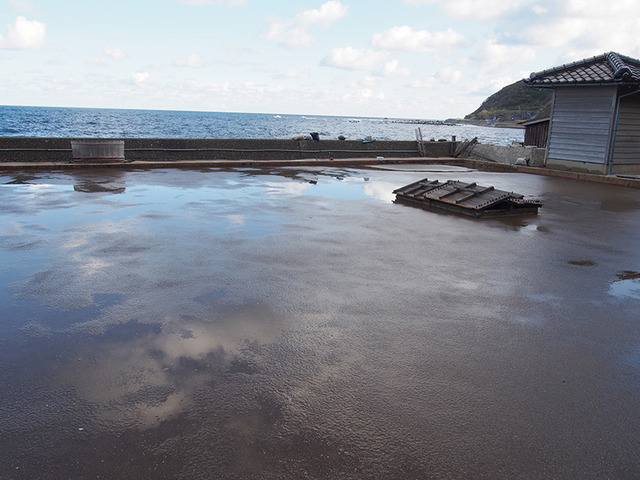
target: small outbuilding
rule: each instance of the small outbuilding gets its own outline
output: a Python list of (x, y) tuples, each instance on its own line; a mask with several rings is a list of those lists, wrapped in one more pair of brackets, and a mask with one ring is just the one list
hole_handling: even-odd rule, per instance
[(554, 89), (549, 120), (545, 165), (552, 167), (606, 174), (640, 174), (640, 60), (610, 52), (602, 55), (531, 74), (524, 82), (530, 87)]
[(522, 123), (525, 128), (524, 146), (534, 146), (538, 148), (546, 148), (548, 143), (548, 134), (550, 121), (551, 103), (549, 103), (532, 119)]

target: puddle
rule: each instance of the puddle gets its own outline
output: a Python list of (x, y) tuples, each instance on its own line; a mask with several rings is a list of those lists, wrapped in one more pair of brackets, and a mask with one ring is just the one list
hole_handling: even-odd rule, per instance
[(618, 298), (629, 298), (640, 299), (640, 273), (634, 271), (626, 270), (618, 273), (617, 275), (618, 279), (611, 283), (609, 290), (609, 294)]
[(394, 183), (389, 182), (372, 180), (370, 176), (363, 176), (344, 170), (330, 170), (328, 171), (316, 171), (296, 172), (291, 178), (284, 181), (276, 181), (272, 180), (265, 182), (267, 193), (274, 196), (320, 196), (334, 199), (355, 200), (373, 198), (389, 203), (393, 202), (395, 196), (392, 191), (397, 187)]
[(110, 193), (117, 194), (124, 193), (127, 187), (121, 186), (115, 186), (108, 183), (106, 184), (102, 182), (98, 182), (87, 180), (74, 185), (74, 191), (78, 192), (89, 193)]
[(476, 170), (458, 166), (437, 164), (439, 165), (401, 165), (397, 166), (393, 165), (376, 165), (374, 169), (379, 170), (398, 171), (405, 172), (417, 172), (440, 173), (464, 173), (475, 172)]
[(388, 202), (393, 202), (393, 184), (384, 182), (380, 186), (379, 182), (367, 182), (363, 179), (343, 178), (345, 179), (338, 179), (327, 182), (320, 181), (309, 188), (303, 191), (303, 195), (314, 195), (333, 198), (334, 199), (345, 199), (352, 200), (363, 199), (371, 197)]
[(637, 371), (640, 371), (640, 346), (637, 346), (630, 351), (626, 356), (626, 363), (631, 367)]
[(29, 302), (27, 298), (26, 305), (31, 305), (31, 309), (27, 310), (28, 306), (22, 306), (20, 311), (25, 312), (29, 312), (31, 317), (39, 319), (26, 324), (21, 330), (25, 333), (32, 336), (40, 336), (45, 333), (47, 334), (72, 331), (76, 325), (87, 323), (98, 318), (111, 307), (122, 304), (127, 299), (125, 295), (114, 293), (96, 293), (92, 295), (92, 303), (83, 307), (72, 309), (49, 308), (43, 307), (36, 302)]

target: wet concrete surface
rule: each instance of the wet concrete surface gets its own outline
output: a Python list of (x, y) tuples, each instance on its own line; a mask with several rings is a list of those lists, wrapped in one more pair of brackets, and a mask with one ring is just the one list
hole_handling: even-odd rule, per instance
[[(252, 170), (94, 170), (52, 173), (0, 173), (0, 479), (116, 478), (235, 479), (315, 478), (347, 479), (502, 478), (638, 478), (640, 474), (640, 241), (640, 192), (631, 189), (521, 174), (487, 173), (454, 167), (413, 165), (366, 169), (327, 168)], [(393, 203), (392, 190), (422, 178), (472, 181), (531, 196), (545, 203), (537, 216), (478, 220)]]

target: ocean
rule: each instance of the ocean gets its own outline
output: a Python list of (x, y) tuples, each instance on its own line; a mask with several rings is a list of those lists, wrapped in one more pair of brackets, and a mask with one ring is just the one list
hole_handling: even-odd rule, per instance
[(477, 138), (482, 144), (509, 145), (523, 140), (524, 131), (520, 129), (500, 128), (446, 123), (438, 121), (415, 119), (248, 113), (110, 109), (9, 106), (0, 106), (0, 136), (36, 137), (109, 138), (266, 138), (285, 139), (301, 133), (319, 132), (320, 139), (335, 139), (341, 135), (349, 139), (361, 139), (369, 136), (379, 140), (416, 140), (416, 129), (420, 129), (425, 140), (455, 137), (459, 140)]

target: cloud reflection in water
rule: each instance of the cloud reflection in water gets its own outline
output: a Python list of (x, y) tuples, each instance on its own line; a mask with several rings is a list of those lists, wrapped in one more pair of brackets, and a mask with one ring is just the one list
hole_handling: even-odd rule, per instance
[[(270, 343), (276, 339), (286, 323), (265, 305), (254, 302), (241, 306), (229, 307), (226, 312), (210, 319), (166, 319), (154, 326), (146, 334), (124, 340), (120, 337), (113, 339), (111, 330), (106, 332), (97, 347), (56, 373), (52, 381), (54, 388), (61, 388), (68, 384), (73, 385), (79, 397), (97, 406), (97, 412), (104, 421), (124, 427), (148, 428), (183, 411), (191, 405), (192, 398), (202, 386), (222, 381), (222, 377), (245, 346), (251, 343)], [(117, 329), (120, 335), (130, 327), (135, 329), (140, 327), (134, 323)]]

